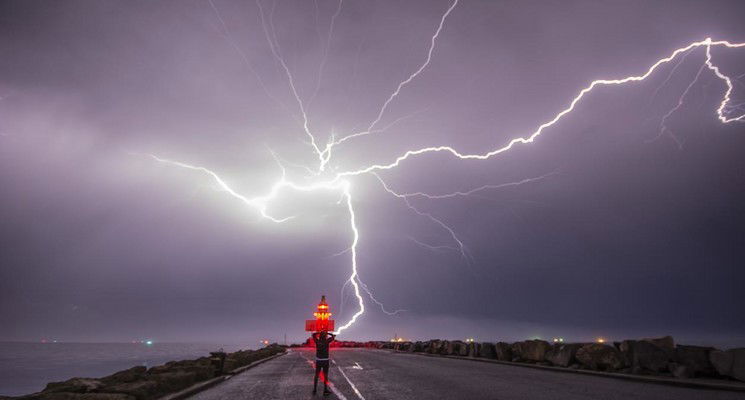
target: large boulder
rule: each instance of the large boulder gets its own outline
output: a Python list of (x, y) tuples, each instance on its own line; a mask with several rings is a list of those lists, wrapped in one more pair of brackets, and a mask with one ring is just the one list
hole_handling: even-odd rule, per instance
[(714, 350), (710, 352), (709, 359), (714, 367), (720, 375), (727, 376), (741, 381), (745, 381), (745, 348), (738, 348), (725, 351)]
[(521, 360), (536, 362), (540, 362), (545, 361), (546, 354), (551, 347), (549, 343), (545, 341), (536, 339), (537, 340), (529, 340), (515, 343), (511, 346), (513, 358), (517, 358)]
[(115, 385), (105, 387), (104, 391), (114, 393), (120, 393), (133, 396), (138, 399), (147, 399), (152, 398), (161, 391), (157, 382), (149, 380), (141, 380), (141, 381), (122, 383)]
[(594, 370), (607, 371), (614, 371), (622, 368), (623, 364), (620, 352), (615, 347), (598, 343), (592, 343), (590, 344), (586, 344), (579, 348), (575, 355), (576, 359), (584, 366)]
[(453, 344), (451, 341), (445, 340), (444, 342), (443, 340), (441, 347), (439, 351), (439, 354), (445, 355), (449, 355), (453, 354)]
[(618, 349), (620, 351), (623, 362), (625, 366), (630, 367), (633, 365), (633, 348), (637, 340), (625, 340), (619, 343), (613, 343)]
[(424, 351), (425, 343), (426, 342), (418, 341), (414, 344), (413, 351), (416, 352), (422, 352)]
[(466, 343), (462, 341), (453, 341), (454, 346), (454, 350), (453, 355), (464, 356), (468, 355), (468, 348), (467, 343)]
[(435, 354), (439, 353), (442, 342), (441, 340), (432, 340), (430, 341), (429, 342), (428, 350), (427, 352), (431, 354)]
[(73, 393), (86, 393), (95, 391), (105, 385), (99, 379), (85, 378), (72, 378), (62, 382), (51, 382), (47, 384), (43, 392), (50, 393), (60, 392)]
[(709, 359), (712, 365), (716, 369), (717, 373), (723, 376), (729, 376), (731, 372), (734, 360), (734, 354), (730, 352), (726, 351), (717, 350), (713, 350), (709, 355)]
[(199, 381), (199, 380), (194, 372), (176, 371), (178, 372), (171, 372), (156, 374), (149, 378), (157, 383), (157, 392), (160, 394), (164, 394), (179, 391)]
[(485, 342), (480, 344), (480, 348), (478, 356), (484, 358), (495, 358), (495, 352), (493, 343)]
[(497, 342), (495, 345), (496, 358), (501, 361), (511, 361), (513, 357), (511, 348), (510, 344), (503, 342)]
[(132, 368), (114, 373), (114, 374), (101, 378), (101, 381), (108, 385), (119, 383), (126, 383), (138, 381), (146, 378), (147, 367), (142, 366), (137, 366)]
[(741, 381), (745, 381), (745, 348), (740, 348), (736, 349), (728, 350), (733, 353), (734, 359), (732, 369), (732, 373), (731, 377)]
[(686, 365), (681, 364), (677, 363), (670, 363), (668, 367), (672, 375), (676, 378), (695, 378), (695, 373), (692, 368)]
[[(715, 370), (709, 359), (709, 354), (715, 349), (711, 347), (692, 346), (682, 345), (677, 345), (675, 351), (675, 359), (678, 364), (686, 367), (685, 373), (691, 376), (711, 376), (715, 375)], [(681, 374), (682, 370), (678, 369), (677, 374)], [(676, 371), (671, 371), (676, 376)]]
[(55, 393), (57, 392), (49, 393), (42, 392), (38, 394), (29, 396), (24, 396), (23, 400), (136, 400), (135, 397), (126, 394), (112, 393)]
[(651, 343), (655, 345), (664, 350), (671, 352), (675, 351), (675, 344), (674, 339), (670, 336), (666, 336), (658, 338), (645, 338), (640, 340)]
[(668, 365), (674, 356), (668, 347), (663, 347), (656, 345), (653, 341), (641, 340), (634, 343), (632, 349), (632, 365), (633, 371), (637, 373), (650, 372), (656, 373), (668, 370)]
[(569, 344), (558, 344), (553, 346), (546, 354), (546, 360), (556, 366), (567, 367), (575, 363), (575, 358), (577, 351), (584, 345), (579, 343), (573, 343)]
[(469, 342), (471, 343), (468, 343), (468, 351), (467, 356), (470, 357), (478, 357), (478, 356), (480, 349), (480, 343), (473, 342)]

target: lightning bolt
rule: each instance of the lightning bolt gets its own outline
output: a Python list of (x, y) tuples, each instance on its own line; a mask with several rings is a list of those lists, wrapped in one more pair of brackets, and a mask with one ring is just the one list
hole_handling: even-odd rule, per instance
[(667, 113), (662, 117), (660, 124), (660, 132), (658, 138), (662, 136), (663, 134), (668, 133), (670, 136), (677, 144), (679, 148), (682, 148), (682, 144), (679, 140), (666, 125), (668, 119), (679, 109), (683, 106), (685, 97), (686, 97), (691, 89), (698, 81), (702, 73), (707, 66), (705, 62), (698, 70), (694, 78), (685, 89), (682, 93), (678, 100), (677, 104)]
[(402, 200), (408, 208), (418, 215), (428, 219), (448, 232), (452, 239), (457, 245), (463, 259), (469, 261), (471, 257), (462, 241), (451, 227), (438, 218), (429, 213), (423, 212), (419, 210), (414, 206), (411, 203), (406, 195), (400, 194), (392, 190), (378, 174), (374, 173), (373, 174), (381, 184), (384, 190), (395, 197)]
[(711, 46), (724, 46), (730, 48), (745, 47), (745, 43), (732, 43), (728, 41), (714, 41), (710, 38), (700, 41), (694, 42), (685, 47), (677, 49), (670, 55), (657, 61), (642, 75), (629, 76), (621, 79), (601, 79), (592, 81), (588, 86), (584, 88), (573, 98), (568, 107), (559, 112), (550, 120), (542, 124), (529, 135), (512, 139), (505, 146), (480, 154), (464, 154), (449, 146), (438, 146), (406, 151), (403, 155), (396, 157), (394, 161), (387, 164), (375, 164), (355, 170), (340, 173), (341, 176), (353, 176), (381, 170), (387, 170), (397, 167), (404, 161), (412, 157), (428, 153), (446, 152), (458, 158), (466, 160), (485, 160), (510, 150), (518, 144), (529, 144), (539, 137), (545, 130), (559, 122), (563, 117), (572, 112), (580, 101), (595, 88), (600, 86), (621, 85), (631, 82), (637, 82), (642, 81), (649, 77), (658, 67), (671, 61), (679, 54), (698, 47), (706, 47), (706, 66), (720, 79), (726, 83), (727, 89), (721, 102), (716, 111), (717, 117), (722, 123), (727, 123), (744, 120), (745, 114), (733, 117), (726, 117), (724, 110), (730, 101), (730, 96), (733, 89), (732, 79), (721, 73), (719, 68), (711, 62)]
[[(431, 39), (425, 61), (406, 79), (400, 82), (384, 103), (366, 130), (350, 134), (335, 140), (333, 136), (322, 148), (311, 131), (306, 106), (296, 88), (294, 77), (281, 55), (271, 19), (267, 25), (261, 1), (257, 0), (263, 31), (273, 56), (281, 67), (301, 114), (303, 132), (310, 140), (310, 144), (318, 161), (316, 169), (297, 164), (286, 164), (301, 167), (308, 172), (312, 183), (298, 183), (288, 179), (282, 159), (271, 152), (281, 169), (281, 177), (263, 194), (252, 197), (240, 194), (215, 172), (207, 168), (152, 155), (147, 155), (157, 162), (201, 173), (211, 178), (217, 188), (258, 212), (263, 218), (275, 223), (289, 222), (295, 216), (274, 216), (269, 211), (269, 205), (286, 191), (308, 192), (323, 191), (334, 191), (340, 194), (340, 204), (346, 208), (351, 236), (350, 246), (336, 256), (351, 253), (351, 273), (342, 288), (342, 297), (345, 288), (351, 283), (359, 308), (336, 332), (340, 333), (352, 326), (366, 310), (361, 290), (387, 314), (396, 314), (403, 310), (389, 311), (373, 296), (372, 292), (360, 278), (358, 270), (358, 247), (361, 239), (355, 212), (351, 178), (370, 174), (378, 180), (386, 192), (403, 201), (406, 206), (417, 215), (427, 218), (447, 232), (465, 259), (470, 258), (463, 241), (459, 239), (454, 230), (437, 217), (419, 210), (410, 202), (410, 198), (419, 197), (433, 200), (468, 196), (483, 190), (520, 185), (544, 179), (554, 173), (520, 181), (496, 185), (485, 185), (470, 190), (441, 194), (429, 194), (422, 192), (399, 193), (391, 189), (377, 172), (399, 168), (402, 163), (410, 158), (430, 153), (446, 153), (463, 160), (486, 160), (512, 149), (519, 144), (531, 143), (575, 109), (582, 99), (597, 87), (621, 85), (645, 80), (661, 66), (683, 55), (660, 87), (665, 85), (683, 60), (692, 50), (704, 47), (706, 60), (694, 79), (681, 96), (677, 105), (662, 118), (661, 130), (665, 129), (665, 122), (681, 105), (687, 94), (705, 69), (713, 73), (727, 88), (715, 112), (718, 120), (725, 124), (745, 119), (745, 113), (732, 115), (733, 110), (742, 110), (741, 105), (732, 105), (733, 79), (722, 73), (719, 67), (713, 63), (711, 47), (739, 48), (745, 47), (745, 43), (736, 43), (708, 38), (674, 50), (669, 56), (657, 60), (640, 75), (633, 75), (618, 79), (601, 79), (593, 81), (574, 96), (567, 107), (558, 112), (553, 118), (541, 124), (530, 134), (513, 138), (501, 147), (479, 154), (464, 154), (449, 146), (438, 146), (409, 150), (388, 163), (367, 165), (356, 169), (325, 174), (334, 147), (349, 140), (384, 130), (377, 127), (391, 104), (404, 88), (421, 74), (431, 62), (437, 40), (443, 29), (447, 18), (458, 4), (458, 0), (454, 1), (441, 17), (436, 30)], [(332, 19), (326, 44), (323, 49), (323, 55), (318, 77), (319, 83), (325, 63), (334, 22), (341, 9), (341, 1)], [(226, 38), (230, 36), (226, 26), (212, 0), (208, 0), (224, 28)], [(431, 246), (413, 239), (417, 243), (430, 249), (445, 248), (449, 246)], [(248, 59), (238, 46), (233, 44), (249, 67)]]
[(424, 61), (416, 71), (411, 74), (408, 78), (400, 82), (397, 87), (389, 96), (383, 104), (376, 117), (365, 131), (356, 133), (343, 137), (337, 141), (331, 143), (327, 146), (326, 151), (330, 152), (332, 147), (340, 144), (347, 140), (374, 133), (373, 128), (379, 123), (386, 111), (389, 105), (400, 93), (403, 88), (411, 82), (424, 71), (431, 61), (436, 42), (444, 26), (446, 19), (457, 5), (459, 0), (455, 0), (443, 15), (440, 20), (439, 24), (434, 34), (431, 38), (427, 56)]

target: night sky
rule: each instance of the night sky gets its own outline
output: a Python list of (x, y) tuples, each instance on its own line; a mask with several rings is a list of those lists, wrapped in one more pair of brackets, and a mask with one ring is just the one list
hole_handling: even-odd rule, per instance
[[(251, 342), (260, 338), (304, 340), (303, 324), (322, 294), (326, 294), (339, 325), (358, 309), (351, 288), (341, 289), (350, 272), (351, 235), (348, 212), (338, 191), (284, 192), (267, 209), (274, 215), (296, 217), (278, 225), (217, 188), (206, 174), (157, 162), (147, 154), (210, 168), (246, 197), (263, 195), (281, 176), (280, 161), (291, 179), (303, 179), (317, 163), (283, 68), (270, 51), (256, 2), (206, 1), (5, 1), (0, 2), (0, 340), (126, 341), (150, 338), (158, 341)], [(745, 346), (745, 124), (719, 122), (716, 115), (726, 84), (705, 68), (661, 133), (661, 123), (704, 64), (705, 48), (697, 48), (661, 67), (643, 82), (597, 88), (583, 98), (575, 110), (532, 142), (483, 161), (461, 160), (445, 153), (418, 155), (379, 175), (393, 191), (441, 194), (491, 185), (529, 181), (448, 199), (409, 198), (411, 205), (448, 225), (468, 249), (464, 260), (447, 230), (385, 191), (373, 174), (349, 177), (360, 237), (358, 260), (360, 278), (387, 308), (407, 311), (388, 317), (365, 295), (366, 313), (339, 339), (385, 339), (395, 334), (412, 339), (476, 337), (478, 341), (562, 337), (568, 340), (673, 335), (681, 342)], [(378, 126), (387, 130), (344, 142), (332, 151), (330, 174), (390, 162), (408, 150), (431, 146), (451, 146), (464, 153), (483, 153), (529, 133), (561, 111), (591, 80), (639, 75), (675, 49), (706, 38), (745, 43), (745, 5), (740, 1), (460, 1), (446, 20), (428, 66), (390, 103)], [(308, 114), (310, 128), (320, 143), (367, 128), (386, 99), (425, 60), (430, 40), (451, 1), (344, 1), (328, 40), (330, 22), (338, 7), (337, 0), (265, 1), (260, 4)], [(714, 48), (713, 60), (733, 81), (731, 117), (745, 112), (745, 49)]]

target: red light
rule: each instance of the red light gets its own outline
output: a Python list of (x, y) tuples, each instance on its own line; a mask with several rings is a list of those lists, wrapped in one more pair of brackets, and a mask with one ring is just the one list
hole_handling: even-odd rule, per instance
[(313, 332), (326, 331), (334, 331), (334, 321), (329, 318), (333, 315), (329, 312), (329, 307), (324, 296), (323, 295), (320, 302), (317, 306), (317, 311), (312, 314), (317, 319), (313, 320), (306, 320), (305, 330)]

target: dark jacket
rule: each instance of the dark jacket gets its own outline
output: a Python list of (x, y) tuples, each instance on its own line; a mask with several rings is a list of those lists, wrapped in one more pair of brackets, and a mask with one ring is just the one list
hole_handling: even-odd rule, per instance
[(334, 341), (336, 335), (331, 334), (327, 334), (326, 339), (322, 338), (321, 333), (314, 333), (312, 336), (316, 346), (316, 358), (318, 359), (325, 360), (329, 358), (329, 347), (330, 343)]

